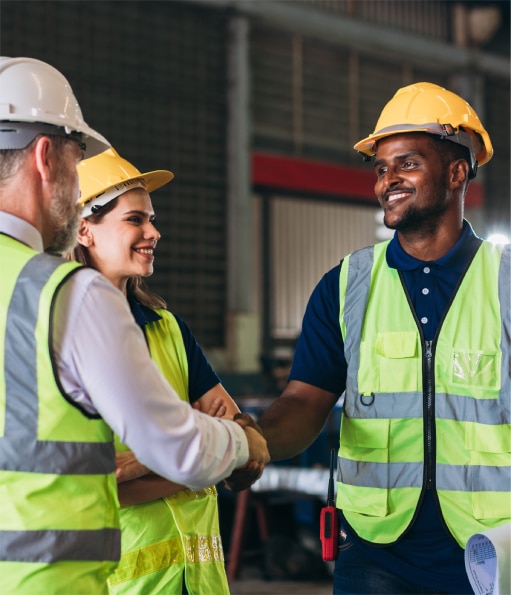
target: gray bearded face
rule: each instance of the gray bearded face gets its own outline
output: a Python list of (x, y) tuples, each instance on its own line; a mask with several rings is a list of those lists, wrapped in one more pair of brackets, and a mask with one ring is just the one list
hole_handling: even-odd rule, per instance
[(49, 217), (52, 224), (53, 233), (51, 245), (45, 251), (59, 255), (69, 251), (76, 245), (78, 228), (82, 211), (82, 206), (77, 203), (76, 180), (63, 169), (59, 174), (55, 185), (55, 189), (50, 208)]
[(47, 248), (46, 252), (61, 255), (71, 250), (76, 245), (77, 233), (82, 209), (80, 205), (73, 205), (74, 212), (68, 213), (66, 217), (63, 217), (61, 205), (56, 199), (52, 205), (51, 216), (56, 225), (51, 246)]

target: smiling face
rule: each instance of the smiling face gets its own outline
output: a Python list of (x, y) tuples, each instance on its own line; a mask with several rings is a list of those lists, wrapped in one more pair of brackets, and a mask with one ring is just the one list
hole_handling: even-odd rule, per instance
[(154, 251), (160, 235), (153, 223), (155, 217), (149, 194), (141, 188), (137, 188), (120, 195), (116, 200), (115, 207), (107, 213), (96, 223), (86, 219), (82, 219), (79, 234), (79, 243), (87, 247), (91, 265), (98, 270), (125, 294), (126, 284), (129, 278), (138, 276), (145, 277), (149, 276), (153, 273)]
[(448, 162), (442, 150), (441, 143), (437, 143), (426, 134), (408, 133), (383, 138), (378, 143), (374, 166), (377, 177), (375, 192), (384, 213), (384, 222), (386, 226), (404, 234), (411, 233), (433, 233), (449, 218), (449, 214), (459, 215), (461, 207), (460, 201), (454, 199), (449, 182), (449, 175), (452, 166)]

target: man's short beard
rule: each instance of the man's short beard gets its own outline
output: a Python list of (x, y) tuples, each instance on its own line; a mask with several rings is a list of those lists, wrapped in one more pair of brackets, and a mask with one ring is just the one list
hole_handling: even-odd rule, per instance
[(61, 255), (73, 249), (77, 241), (77, 236), (82, 208), (80, 204), (69, 204), (69, 198), (63, 199), (61, 191), (54, 197), (50, 211), (50, 215), (55, 226), (51, 245), (44, 251), (54, 254)]
[(441, 205), (437, 204), (418, 209), (412, 206), (407, 209), (402, 216), (396, 223), (389, 225), (384, 221), (385, 226), (395, 230), (403, 234), (416, 233), (424, 234), (436, 230), (443, 214), (447, 209), (447, 202)]

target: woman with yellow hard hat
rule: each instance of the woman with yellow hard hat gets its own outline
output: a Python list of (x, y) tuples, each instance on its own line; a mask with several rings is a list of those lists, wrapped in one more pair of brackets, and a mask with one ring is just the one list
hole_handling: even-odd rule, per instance
[[(83, 211), (73, 258), (100, 271), (126, 296), (135, 319), (143, 331), (152, 357), (162, 373), (183, 400), (188, 401), (196, 408), (217, 417), (232, 416), (240, 410), (226, 392), (187, 325), (177, 316), (169, 312), (162, 298), (145, 290), (141, 280), (153, 273), (154, 254), (160, 235), (154, 224), (154, 212), (149, 193), (171, 181), (174, 176), (172, 172), (164, 170), (142, 173), (112, 148), (95, 157), (83, 161), (78, 165)], [(196, 491), (172, 483), (152, 473), (138, 462), (127, 448), (117, 440), (117, 471), (122, 537), (122, 552), (120, 564), (108, 581), (110, 593), (149, 594), (220, 594), (229, 592), (225, 571), (218, 519), (217, 494), (214, 486)]]

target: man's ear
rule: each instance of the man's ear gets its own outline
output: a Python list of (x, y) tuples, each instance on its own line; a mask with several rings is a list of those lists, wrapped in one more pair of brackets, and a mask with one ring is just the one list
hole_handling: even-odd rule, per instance
[(93, 237), (92, 231), (89, 223), (85, 218), (81, 218), (78, 231), (78, 243), (88, 248), (92, 246), (94, 242)]
[(36, 167), (40, 175), (41, 179), (45, 182), (51, 181), (54, 164), (53, 163), (51, 147), (51, 140), (46, 136), (41, 136), (36, 142), (34, 150), (34, 155)]
[(459, 159), (452, 162), (451, 161), (449, 173), (450, 178), (449, 180), (452, 189), (461, 186), (465, 185), (469, 178), (469, 165), (467, 161), (463, 159)]

